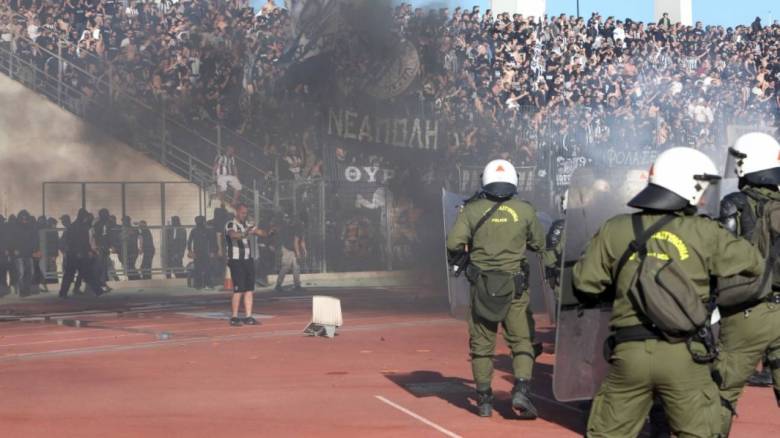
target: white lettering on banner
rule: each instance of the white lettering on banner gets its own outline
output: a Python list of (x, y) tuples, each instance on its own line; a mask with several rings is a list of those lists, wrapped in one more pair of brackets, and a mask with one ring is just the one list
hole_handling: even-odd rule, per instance
[(362, 175), (360, 169), (356, 167), (352, 166), (350, 166), (345, 168), (345, 179), (350, 182), (356, 182), (360, 181)]
[(585, 166), (587, 163), (587, 158), (582, 156), (578, 157), (574, 157), (570, 158), (558, 157), (556, 161), (557, 167), (556, 176), (556, 186), (569, 186), (571, 178), (574, 172), (577, 168)]
[(344, 179), (349, 182), (355, 183), (359, 182), (378, 183), (385, 183), (394, 177), (395, 172), (391, 169), (384, 169), (374, 166), (364, 166), (360, 167), (356, 166), (348, 166), (344, 168)]
[(654, 150), (643, 150), (635, 151), (610, 149), (607, 152), (607, 165), (611, 167), (636, 166), (649, 165), (655, 161), (658, 151)]
[(434, 120), (415, 118), (379, 118), (347, 110), (339, 110), (331, 108), (328, 113), (328, 135), (346, 139), (354, 140), (364, 143), (384, 144), (399, 147), (433, 151), (438, 150), (438, 121)]

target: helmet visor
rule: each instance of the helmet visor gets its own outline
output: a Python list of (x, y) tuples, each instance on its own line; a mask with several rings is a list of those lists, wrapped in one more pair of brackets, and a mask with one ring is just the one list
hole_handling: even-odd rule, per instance
[(484, 192), (494, 197), (499, 198), (507, 198), (512, 196), (516, 194), (517, 188), (514, 184), (503, 182), (498, 182), (494, 183), (491, 183), (483, 187)]
[(688, 201), (682, 197), (667, 189), (651, 183), (631, 200), (629, 201), (628, 206), (633, 208), (666, 211), (675, 211), (684, 209), (689, 205)]
[(780, 185), (780, 167), (777, 167), (747, 174), (746, 174), (744, 178), (749, 184), (759, 186), (776, 186)]

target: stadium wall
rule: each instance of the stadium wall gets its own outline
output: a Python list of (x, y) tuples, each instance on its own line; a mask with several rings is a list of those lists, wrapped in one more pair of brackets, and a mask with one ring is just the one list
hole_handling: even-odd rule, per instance
[(516, 13), (521, 14), (526, 17), (530, 16), (539, 17), (543, 17), (546, 11), (546, 0), (491, 0), (491, 8), (494, 12), (494, 15), (498, 13), (508, 12), (512, 14)]
[[(42, 211), (42, 182), (54, 181), (185, 181), (182, 177), (153, 160), (104, 134), (20, 84), (0, 74), (0, 100), (4, 103), (0, 109), (0, 213), (6, 216), (25, 208), (37, 217)], [(135, 197), (128, 196), (128, 209), (134, 212), (134, 220), (146, 219), (150, 224), (160, 222), (159, 203), (150, 202), (150, 196), (143, 194)], [(181, 215), (184, 223), (191, 223), (198, 210), (198, 188), (193, 185), (182, 193), (177, 189), (176, 197), (181, 198), (179, 211), (170, 210), (168, 215)], [(73, 214), (80, 206), (80, 197), (75, 194), (63, 194), (56, 204), (61, 211), (46, 211), (46, 215), (58, 217), (63, 213)], [(93, 186), (88, 194), (88, 209), (100, 208), (94, 203), (111, 198), (116, 187), (101, 188)], [(46, 196), (56, 196), (56, 187)], [(186, 201), (191, 196), (192, 202)]]
[(655, 23), (662, 17), (664, 12), (668, 12), (671, 22), (674, 23), (679, 22), (687, 26), (693, 24), (692, 11), (692, 0), (654, 0), (654, 11)]

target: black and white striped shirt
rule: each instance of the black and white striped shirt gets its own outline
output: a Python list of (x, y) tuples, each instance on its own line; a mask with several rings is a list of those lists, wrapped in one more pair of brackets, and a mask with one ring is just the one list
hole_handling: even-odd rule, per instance
[(219, 176), (233, 176), (237, 175), (236, 160), (234, 156), (231, 157), (225, 154), (219, 154), (216, 159), (216, 174)]
[(227, 221), (225, 228), (226, 254), (229, 260), (245, 260), (252, 259), (251, 246), (248, 238), (245, 237), (241, 239), (232, 239), (229, 234), (229, 232), (234, 231), (245, 235), (247, 229), (246, 225), (241, 223), (236, 220)]

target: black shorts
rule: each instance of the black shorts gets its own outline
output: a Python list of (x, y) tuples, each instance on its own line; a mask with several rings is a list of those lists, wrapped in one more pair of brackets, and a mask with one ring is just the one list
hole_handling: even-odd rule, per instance
[(233, 284), (233, 293), (253, 292), (255, 288), (255, 274), (254, 261), (251, 259), (245, 259), (243, 260), (228, 260), (228, 264)]

